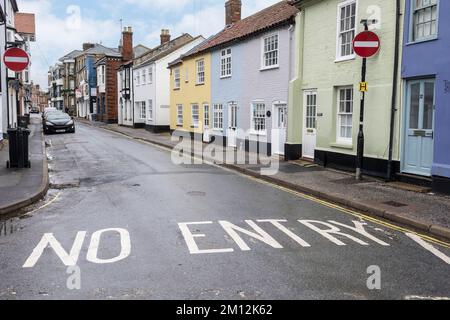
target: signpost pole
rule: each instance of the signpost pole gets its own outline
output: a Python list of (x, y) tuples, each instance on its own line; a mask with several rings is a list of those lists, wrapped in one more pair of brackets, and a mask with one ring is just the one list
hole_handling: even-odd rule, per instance
[[(362, 174), (364, 155), (364, 146), (365, 142), (364, 131), (364, 120), (365, 98), (365, 90), (360, 90), (361, 95), (360, 106), (360, 118), (358, 138), (357, 147), (356, 171), (356, 180), (362, 180), (363, 176)], [(361, 79), (361, 83), (366, 83), (367, 58), (363, 58), (362, 65)], [(368, 24), (365, 20), (364, 27), (365, 31), (368, 31)]]

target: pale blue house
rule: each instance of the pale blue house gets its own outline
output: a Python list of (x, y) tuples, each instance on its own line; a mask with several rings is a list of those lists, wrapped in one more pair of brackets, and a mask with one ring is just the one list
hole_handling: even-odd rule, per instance
[(402, 173), (424, 177), (422, 181), (429, 181), (435, 191), (450, 193), (450, 58), (450, 0), (406, 0), (405, 25), (402, 71), (402, 76), (405, 86), (404, 99), (402, 141)]
[(201, 46), (196, 53), (210, 51), (212, 56), (211, 77), (211, 120), (205, 130), (205, 137), (218, 143), (243, 150), (249, 150), (250, 146), (256, 151), (263, 153), (284, 155), (285, 150), (287, 119), (288, 87), (293, 74), (294, 40), (295, 35), (293, 26), (298, 10), (286, 1), (282, 1), (242, 20), (240, 19), (241, 1), (229, 0), (226, 5), (226, 28)]

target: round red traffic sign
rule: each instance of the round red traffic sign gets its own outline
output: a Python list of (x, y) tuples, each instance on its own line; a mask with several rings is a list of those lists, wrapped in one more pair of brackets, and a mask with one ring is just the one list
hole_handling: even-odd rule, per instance
[(355, 53), (359, 56), (364, 58), (368, 58), (374, 56), (378, 52), (380, 48), (381, 42), (377, 34), (373, 32), (369, 31), (365, 31), (358, 34), (353, 41), (353, 45)]
[(3, 59), (4, 63), (9, 70), (16, 72), (20, 72), (24, 70), (29, 66), (30, 60), (28, 54), (23, 50), (19, 48), (9, 48), (4, 54)]

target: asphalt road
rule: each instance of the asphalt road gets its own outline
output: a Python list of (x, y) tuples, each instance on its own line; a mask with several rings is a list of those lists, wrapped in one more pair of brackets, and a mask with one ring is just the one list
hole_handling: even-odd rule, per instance
[[(216, 167), (207, 165), (173, 165), (168, 151), (96, 128), (79, 124), (76, 134), (48, 136), (52, 189), (46, 199), (18, 217), (2, 221), (0, 231), (0, 299), (270, 299), (413, 299), (450, 297), (450, 246), (429, 243), (434, 249), (422, 246), (404, 233), (370, 221), (364, 228), (370, 237), (335, 223), (355, 227), (352, 221), (363, 221), (348, 213)], [(343, 234), (320, 234), (317, 229), (329, 230), (339, 228)], [(273, 221), (260, 221), (269, 219), (284, 220), (278, 225)]]

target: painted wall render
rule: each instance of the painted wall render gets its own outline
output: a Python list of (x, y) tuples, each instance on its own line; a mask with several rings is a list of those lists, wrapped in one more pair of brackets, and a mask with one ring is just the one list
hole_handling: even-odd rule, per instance
[(434, 146), (434, 158), (432, 171), (432, 175), (450, 178), (450, 0), (439, 0), (438, 34), (437, 38), (429, 41), (414, 43), (410, 43), (411, 25), (411, 9), (412, 1), (407, 0), (404, 21), (405, 26), (404, 41), (405, 44), (403, 53), (402, 74), (402, 79), (427, 78), (435, 78), (436, 82), (435, 95), (435, 123)]
[[(315, 1), (307, 6), (297, 19), (297, 33), (300, 33), (296, 42), (297, 51), (296, 58), (299, 63), (297, 67), (297, 75), (290, 85), (291, 94), (290, 99), (288, 143), (297, 144), (302, 144), (304, 115), (303, 96), (304, 90), (317, 90), (317, 139), (316, 150), (355, 156), (359, 122), (359, 83), (361, 79), (361, 70), (362, 58), (356, 57), (343, 61), (337, 61), (337, 27), (338, 5), (343, 1), (333, 0)], [(356, 15), (357, 27), (356, 33), (363, 31), (363, 25), (358, 22), (362, 19), (377, 17), (380, 23), (374, 31), (379, 35), (382, 43), (381, 50), (375, 57), (368, 59), (367, 68), (367, 80), (370, 89), (366, 95), (365, 132), (366, 144), (364, 156), (385, 161), (388, 157), (389, 135), (389, 128), (391, 109), (391, 98), (394, 63), (396, 9), (395, 11), (395, 1), (369, 0), (357, 0), (357, 11)], [(352, 86), (354, 90), (352, 128), (352, 142), (341, 143), (337, 138), (337, 110), (338, 106), (337, 87)], [(400, 111), (396, 113), (395, 126), (394, 160), (400, 161), (399, 149), (400, 115)], [(397, 98), (397, 106), (401, 107), (401, 94)], [(400, 81), (398, 87), (400, 93)]]
[[(237, 101), (238, 109), (237, 122), (238, 128), (246, 131), (251, 129), (251, 107), (253, 102), (258, 101), (264, 102), (266, 106), (266, 111), (271, 111), (272, 116), (266, 119), (267, 142), (271, 142), (271, 137), (273, 114), (272, 108), (274, 103), (288, 103), (288, 91), (289, 83), (294, 73), (293, 57), (295, 53), (295, 31), (293, 26), (284, 26), (284, 27), (271, 30), (240, 42), (231, 46), (232, 52), (232, 76), (228, 78), (220, 78), (221, 54), (221, 49), (212, 51), (212, 61), (211, 74), (212, 90), (211, 94), (212, 104), (222, 103), (224, 107), (224, 128), (223, 132), (214, 131), (213, 134), (227, 136), (228, 125), (229, 121), (228, 103)], [(277, 33), (279, 37), (279, 67), (262, 71), (262, 42), (264, 37)], [(252, 134), (249, 140), (256, 140), (258, 135)]]

